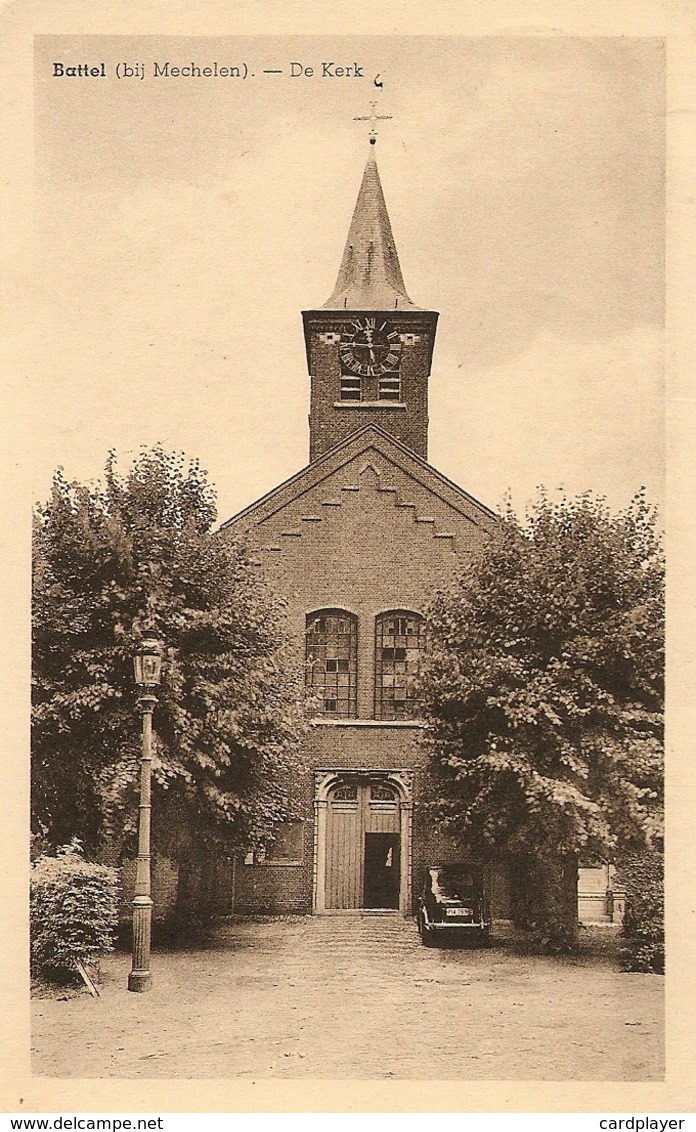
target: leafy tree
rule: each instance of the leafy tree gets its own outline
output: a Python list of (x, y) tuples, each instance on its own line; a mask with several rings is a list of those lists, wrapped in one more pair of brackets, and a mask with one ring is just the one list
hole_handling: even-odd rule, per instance
[(137, 814), (137, 767), (140, 751), (140, 728), (132, 658), (143, 631), (152, 630), (165, 644), (162, 680), (154, 716), (153, 839), (158, 850), (185, 859), (194, 844), (227, 849), (264, 839), (288, 810), (288, 776), (293, 772), (301, 724), (298, 689), (283, 655), (283, 610), (264, 586), (258, 570), (231, 537), (211, 530), (216, 517), (213, 491), (199, 465), (157, 448), (143, 451), (126, 475), (118, 474), (114, 453), (109, 454), (102, 486), (71, 484), (57, 471), (50, 500), (35, 512), (33, 592), (33, 827), (50, 849), (79, 836), (88, 850), (123, 836), (132, 846)]
[(572, 947), (577, 929), (576, 894), (577, 856), (608, 858), (645, 847), (659, 829), (662, 792), (663, 625), (663, 559), (653, 513), (640, 492), (626, 511), (613, 516), (604, 502), (587, 495), (553, 504), (543, 494), (524, 524), (508, 509), (491, 541), (450, 590), (437, 595), (429, 615), (429, 646), (419, 688), (428, 729), (424, 741), (429, 751), (434, 814), (459, 843), (504, 856), (512, 863), (517, 923), (535, 929), (550, 949)]

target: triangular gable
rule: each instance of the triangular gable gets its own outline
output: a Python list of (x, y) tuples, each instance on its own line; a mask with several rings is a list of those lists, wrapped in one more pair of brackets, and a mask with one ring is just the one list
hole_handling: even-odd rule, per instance
[(494, 527), (498, 520), (496, 514), (455, 484), (378, 426), (371, 424), (356, 432), (261, 498), (222, 524), (221, 529), (247, 529), (268, 519), (332, 477), (344, 467), (364, 454), (368, 465), (370, 450), (380, 454), (382, 458), (454, 509), (466, 520), (487, 529)]

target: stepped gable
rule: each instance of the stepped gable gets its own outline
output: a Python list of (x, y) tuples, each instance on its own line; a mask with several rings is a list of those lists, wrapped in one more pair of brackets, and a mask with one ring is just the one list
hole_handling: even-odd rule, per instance
[[(348, 482), (341, 483), (328, 498), (311, 496), (312, 510), (305, 514), (306, 499), (286, 507), (256, 528), (254, 542), (259, 550), (277, 554), (301, 540), (304, 544), (300, 552), (313, 557), (317, 541), (336, 540), (337, 532), (333, 529), (338, 525), (350, 531), (350, 544), (354, 551), (362, 538), (375, 542), (382, 530), (392, 543), (399, 540), (409, 557), (424, 540), (438, 542), (440, 551), (454, 552), (457, 531), (448, 528), (460, 526), (461, 517), (447, 525), (446, 517), (420, 513), (416, 503), (403, 499), (397, 486), (388, 479), (389, 468), (384, 473), (374, 463), (368, 462), (359, 467), (354, 463), (348, 466), (351, 473)], [(468, 527), (474, 526), (468, 517), (463, 520)], [(376, 517), (378, 525), (376, 531), (373, 526)], [(319, 508), (314, 507), (319, 498)]]
[(359, 506), (366, 506), (370, 495), (390, 504), (413, 532), (427, 532), (430, 538), (450, 543), (455, 549), (455, 540), (477, 539), (493, 529), (497, 522), (495, 514), (377, 426), (369, 425), (336, 446), (320, 458), (226, 522), (220, 529), (234, 531), (250, 539), (255, 546), (273, 548), (273, 553), (281, 552), (284, 544), (309, 538), (340, 512), (346, 517), (346, 501), (359, 496)]

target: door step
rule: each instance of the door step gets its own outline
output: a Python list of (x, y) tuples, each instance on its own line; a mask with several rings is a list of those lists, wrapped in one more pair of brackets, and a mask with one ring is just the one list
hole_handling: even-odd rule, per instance
[(361, 917), (399, 917), (403, 918), (406, 914), (401, 912), (397, 909), (326, 909), (319, 913), (313, 913), (318, 917), (328, 916)]

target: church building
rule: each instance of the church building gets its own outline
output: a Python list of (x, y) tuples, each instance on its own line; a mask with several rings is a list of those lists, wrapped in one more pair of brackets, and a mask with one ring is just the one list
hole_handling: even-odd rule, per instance
[[(305, 348), (310, 379), (309, 462), (300, 472), (226, 522), (223, 528), (238, 535), (286, 602), (296, 664), (303, 670), (312, 719), (304, 753), (309, 768), (297, 785), (301, 819), (286, 824), (264, 854), (250, 854), (235, 867), (231, 912), (324, 913), (363, 909), (393, 909), (409, 915), (428, 864), (458, 857), (455, 848), (439, 842), (422, 810), (424, 754), (416, 742), (421, 729), (413, 684), (424, 642), (424, 614), (435, 587), (451, 579), (494, 531), (496, 515), (428, 464), (428, 390), (439, 313), (416, 304), (407, 293), (387, 211), (372, 141), (334, 290), (323, 306), (303, 311)], [(503, 871), (491, 877), (494, 918), (509, 917), (509, 892)]]

